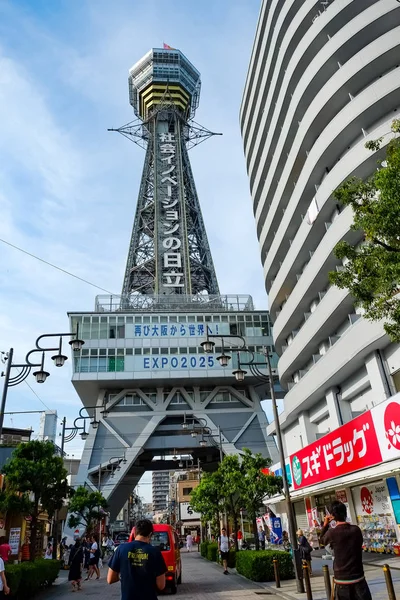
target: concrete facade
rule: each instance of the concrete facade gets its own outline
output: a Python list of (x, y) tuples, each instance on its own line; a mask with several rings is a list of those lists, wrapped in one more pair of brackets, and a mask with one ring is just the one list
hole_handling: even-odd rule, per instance
[[(363, 238), (361, 232), (351, 230), (352, 212), (336, 203), (331, 192), (352, 175), (365, 179), (374, 172), (391, 137), (390, 127), (400, 108), (399, 56), (400, 52), (400, 4), (395, 0), (326, 0), (263, 0), (240, 113), (240, 122), (271, 316), (275, 346), (279, 357), (278, 370), (282, 387), (287, 391), (280, 420), (284, 436), (285, 453), (288, 457), (393, 395), (400, 389), (400, 349), (387, 338), (381, 323), (366, 322), (349, 293), (329, 285), (328, 272), (343, 267), (333, 253), (334, 247), (341, 239), (356, 244)], [(349, 481), (380, 479), (397, 467), (397, 463), (367, 469), (350, 477)], [(304, 523), (306, 496), (311, 507), (318, 490), (301, 490), (294, 493)], [(345, 480), (328, 482), (323, 486), (331, 495), (345, 486)], [(382, 150), (374, 153), (365, 148), (365, 142), (383, 138)], [(275, 423), (270, 423), (268, 433), (275, 432)], [(353, 496), (349, 486), (346, 495)]]
[[(326, 2), (289, 0), (272, 2), (265, 0), (262, 6), (242, 104), (240, 118), (266, 285), (274, 329), (274, 339), (279, 358), (278, 368), (281, 384), (287, 390), (281, 420), (288, 455), (391, 395), (399, 389), (396, 374), (400, 367), (400, 351), (385, 335), (381, 323), (367, 323), (347, 292), (328, 285), (328, 272), (342, 266), (332, 251), (340, 240), (358, 242), (362, 233), (350, 230), (352, 219), (351, 209), (337, 206), (331, 192), (351, 175), (366, 177), (373, 172), (381, 153), (372, 153), (364, 148), (365, 142), (383, 136), (383, 148), (390, 139), (390, 125), (400, 107), (400, 89), (398, 63), (400, 47), (400, 8), (398, 2), (381, 0), (337, 0)], [(267, 430), (274, 432), (273, 422)]]

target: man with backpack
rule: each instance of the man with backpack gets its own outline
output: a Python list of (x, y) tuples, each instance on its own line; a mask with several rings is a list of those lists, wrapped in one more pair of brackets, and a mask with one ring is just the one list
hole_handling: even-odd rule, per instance
[(312, 574), (311, 560), (311, 554), (313, 549), (307, 539), (304, 535), (303, 530), (299, 529), (297, 532), (299, 548), (300, 552), (301, 559), (306, 561), (309, 569), (310, 575)]

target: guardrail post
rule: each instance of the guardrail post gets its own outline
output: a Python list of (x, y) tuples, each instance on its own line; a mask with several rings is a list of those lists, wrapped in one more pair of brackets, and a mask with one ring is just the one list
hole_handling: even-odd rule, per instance
[(384, 563), (383, 568), (388, 594), (388, 596), (389, 600), (396, 600), (396, 596), (393, 584), (392, 576), (391, 575), (390, 566)]
[(332, 592), (331, 580), (330, 579), (329, 566), (324, 564), (322, 568), (323, 572), (324, 582), (327, 599), (328, 600), (330, 600)]
[(279, 567), (279, 563), (278, 559), (274, 558), (273, 561), (274, 573), (276, 585), (276, 588), (280, 588), (281, 587), (280, 576)]
[(303, 570), (303, 575), (307, 600), (313, 600), (311, 585), (310, 579), (310, 575), (309, 566), (306, 560), (302, 560)]

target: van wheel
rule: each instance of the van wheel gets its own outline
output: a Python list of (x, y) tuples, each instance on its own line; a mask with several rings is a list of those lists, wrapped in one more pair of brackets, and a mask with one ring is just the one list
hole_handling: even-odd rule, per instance
[(177, 584), (182, 584), (182, 573), (181, 571), (177, 580)]
[(170, 587), (170, 590), (171, 594), (175, 595), (177, 592), (177, 586), (175, 581)]

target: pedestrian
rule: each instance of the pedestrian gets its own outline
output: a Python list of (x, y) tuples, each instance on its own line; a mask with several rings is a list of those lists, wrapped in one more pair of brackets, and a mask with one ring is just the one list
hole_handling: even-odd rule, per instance
[(157, 592), (165, 588), (167, 568), (160, 549), (150, 544), (153, 528), (152, 522), (146, 519), (137, 521), (135, 528), (136, 533), (135, 540), (118, 546), (110, 560), (107, 581), (110, 584), (118, 582), (121, 576), (121, 600), (157, 600)]
[(77, 592), (75, 591), (81, 590), (82, 570), (82, 565), (84, 561), (84, 554), (82, 545), (81, 540), (77, 537), (74, 547), (71, 549), (69, 557), (69, 571), (68, 580), (71, 581), (72, 587), (72, 591)]
[(100, 552), (98, 545), (96, 536), (92, 534), (91, 539), (90, 553), (89, 564), (89, 570), (87, 575), (86, 580), (91, 579), (94, 573), (96, 573), (96, 580), (100, 579), (100, 572), (98, 564), (99, 564)]
[(265, 532), (262, 526), (260, 526), (258, 532), (258, 536), (259, 544), (261, 548), (261, 550), (265, 550), (265, 541), (266, 537)]
[(303, 530), (299, 529), (297, 532), (300, 555), (301, 559), (306, 561), (309, 570), (310, 576), (312, 573), (311, 560), (311, 553), (313, 549), (309, 542), (305, 536)]
[[(346, 521), (347, 517), (347, 512), (346, 505), (339, 501), (334, 501), (330, 509), (330, 513), (325, 518), (322, 529), (320, 540), (325, 546), (329, 545), (334, 550), (334, 559), (333, 566), (334, 574), (335, 596), (335, 600), (371, 600), (371, 592), (365, 579), (363, 566), (362, 555), (363, 537), (360, 528), (356, 525), (352, 525)], [(330, 528), (330, 522), (334, 520), (337, 526)]]
[(191, 550), (193, 543), (193, 537), (190, 532), (186, 537), (186, 544), (187, 552), (191, 552)]
[(242, 549), (243, 537), (243, 535), (240, 529), (237, 532), (238, 547), (240, 551)]
[(0, 558), (0, 599), (4, 597), (4, 595), (8, 595), (10, 592), (10, 588), (8, 587), (5, 575), (5, 567), (4, 562), (2, 558)]
[(90, 556), (90, 545), (87, 538), (83, 536), (82, 541), (82, 545), (84, 556), (84, 568), (88, 573), (89, 568)]
[(0, 538), (0, 558), (3, 560), (4, 564), (7, 564), (11, 555), (12, 551), (10, 545), (9, 545), (5, 536), (4, 536)]
[(224, 574), (229, 574), (228, 570), (228, 566), (229, 550), (230, 544), (228, 536), (226, 534), (226, 529), (222, 527), (221, 534), (218, 538), (218, 550), (221, 556), (222, 563), (224, 570)]
[(45, 552), (44, 557), (44, 559), (49, 560), (53, 559), (52, 558), (53, 551), (53, 547), (51, 542), (48, 542)]

